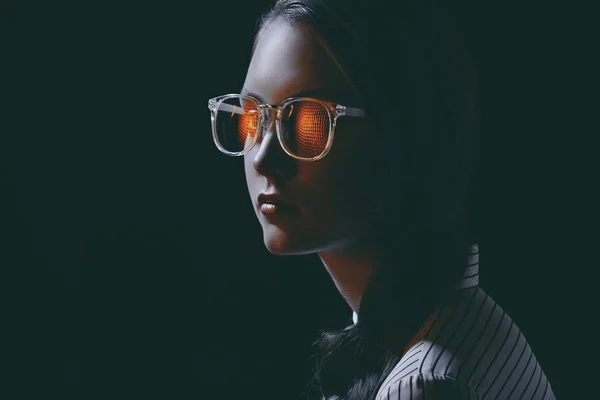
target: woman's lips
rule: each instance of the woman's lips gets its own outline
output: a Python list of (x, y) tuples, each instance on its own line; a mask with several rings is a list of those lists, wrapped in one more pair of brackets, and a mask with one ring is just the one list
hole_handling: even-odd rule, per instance
[(264, 203), (260, 206), (260, 210), (262, 214), (267, 216), (276, 214), (281, 211), (280, 210), (278, 206), (274, 204), (268, 203)]
[(292, 215), (298, 212), (297, 208), (284, 203), (273, 202), (273, 203), (269, 202), (265, 202), (260, 205), (260, 210), (263, 215), (268, 216), (275, 216)]
[(281, 196), (277, 193), (273, 192), (271, 193), (261, 193), (258, 197), (258, 201), (261, 213), (266, 216), (270, 216), (291, 215), (297, 213), (299, 210), (295, 207), (289, 204), (282, 201)]

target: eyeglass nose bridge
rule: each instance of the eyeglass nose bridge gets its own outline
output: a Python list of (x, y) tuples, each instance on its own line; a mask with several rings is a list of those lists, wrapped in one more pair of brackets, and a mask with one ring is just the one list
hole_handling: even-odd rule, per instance
[(270, 112), (271, 110), (276, 112), (276, 118), (278, 117), (281, 111), (281, 110), (277, 105), (265, 104), (260, 104), (258, 107), (261, 111), (262, 118), (263, 122), (263, 127), (266, 128), (270, 125), (272, 121)]

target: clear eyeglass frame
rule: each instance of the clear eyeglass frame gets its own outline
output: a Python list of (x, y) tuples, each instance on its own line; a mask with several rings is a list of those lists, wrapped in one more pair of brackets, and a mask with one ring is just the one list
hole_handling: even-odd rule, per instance
[[(365, 117), (365, 111), (359, 108), (349, 107), (336, 103), (308, 97), (292, 97), (285, 100), (278, 105), (264, 104), (254, 97), (249, 95), (233, 94), (228, 94), (216, 97), (208, 99), (208, 107), (211, 113), (211, 120), (213, 140), (218, 149), (223, 153), (230, 156), (241, 156), (252, 149), (265, 129), (269, 126), (271, 122), (269, 110), (276, 110), (276, 131), (279, 143), (284, 152), (295, 159), (303, 161), (316, 161), (325, 157), (330, 150), (333, 142), (337, 119), (342, 116), (357, 117)], [(284, 108), (290, 104), (298, 101), (309, 101), (321, 104), (327, 111), (329, 115), (329, 126), (328, 139), (325, 148), (321, 154), (311, 158), (301, 157), (292, 153), (286, 145), (283, 139), (281, 123), (282, 115)], [(258, 131), (254, 138), (253, 142), (245, 149), (239, 152), (232, 152), (228, 151), (222, 147), (218, 140), (217, 133), (217, 111), (224, 101), (232, 98), (237, 98), (250, 100), (256, 103), (259, 114), (258, 127)], [(233, 107), (224, 111), (236, 112)]]

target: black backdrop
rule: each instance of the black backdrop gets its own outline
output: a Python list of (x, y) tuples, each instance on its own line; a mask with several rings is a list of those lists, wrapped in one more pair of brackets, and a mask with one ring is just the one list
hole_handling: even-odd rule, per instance
[[(212, 144), (207, 98), (238, 90), (244, 79), (256, 19), (270, 5), (268, 0), (237, 2), (101, 2), (4, 2), (1, 11), (4, 61), (3, 120), (0, 147), (2, 266), (8, 356), (8, 380), (18, 389), (10, 398), (144, 398), (236, 398), (295, 399), (310, 377), (310, 346), (319, 328), (337, 328), (350, 321), (350, 312), (315, 256), (273, 257), (263, 248), (261, 232), (246, 194), (241, 159), (222, 156)], [(556, 154), (561, 145), (548, 139), (561, 129), (565, 109), (557, 106), (562, 81), (556, 77), (560, 55), (548, 19), (539, 18), (540, 9), (560, 19), (559, 10), (505, 3), (481, 5), (474, 1), (454, 4), (453, 9), (465, 24), (479, 70), (483, 153), (476, 194), (483, 285), (520, 324), (559, 396), (574, 373), (564, 365), (572, 311), (566, 299), (577, 289), (566, 265), (574, 251), (567, 244), (565, 195), (557, 179)]]

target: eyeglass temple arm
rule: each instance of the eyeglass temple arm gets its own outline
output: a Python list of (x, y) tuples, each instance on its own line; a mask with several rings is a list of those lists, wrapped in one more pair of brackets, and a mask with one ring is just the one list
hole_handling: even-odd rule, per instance
[(246, 112), (245, 111), (242, 107), (225, 103), (221, 103), (219, 106), (219, 110), (227, 112), (231, 112), (237, 114), (243, 114)]
[(365, 112), (363, 109), (350, 107), (344, 107), (344, 111), (343, 115), (345, 116), (356, 117), (363, 117), (365, 116)]

